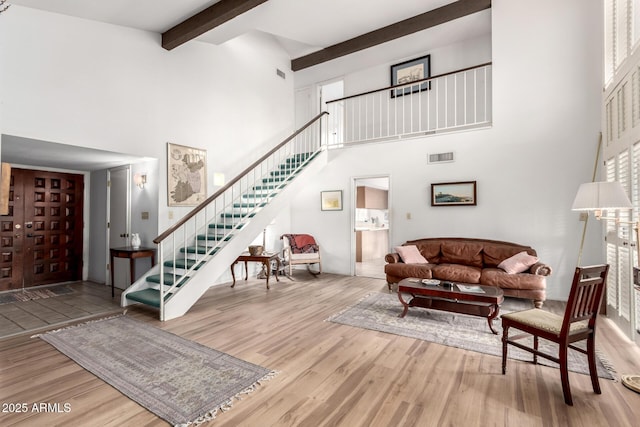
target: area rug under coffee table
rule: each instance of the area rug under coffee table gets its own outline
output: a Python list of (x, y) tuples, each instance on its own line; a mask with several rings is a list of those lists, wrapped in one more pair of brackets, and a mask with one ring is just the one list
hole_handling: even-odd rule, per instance
[[(499, 319), (493, 322), (498, 335), (494, 335), (490, 330), (485, 319), (471, 316), (421, 308), (410, 308), (405, 318), (398, 317), (404, 308), (395, 293), (372, 293), (354, 305), (328, 319), (331, 322), (409, 337), (444, 345), (502, 357), (502, 328)], [(588, 375), (588, 366), (586, 356), (576, 351), (569, 351), (568, 370)], [(500, 309), (500, 313), (532, 308), (524, 300), (506, 299)], [(599, 376), (608, 379), (614, 379), (612, 367), (602, 357), (598, 357), (597, 367)], [(510, 359), (532, 361), (532, 355), (519, 349), (510, 347), (507, 354)], [(540, 349), (556, 354), (555, 344), (544, 340), (540, 340)], [(558, 364), (538, 357), (539, 364), (558, 368)], [(501, 373), (501, 364), (497, 362), (496, 371)]]
[(218, 411), (229, 407), (235, 397), (253, 390), (260, 382), (274, 376), (273, 371), (239, 359), (125, 316), (118, 316), (43, 334), (41, 338), (69, 357), (81, 366), (155, 414), (174, 425), (185, 425), (213, 419)]

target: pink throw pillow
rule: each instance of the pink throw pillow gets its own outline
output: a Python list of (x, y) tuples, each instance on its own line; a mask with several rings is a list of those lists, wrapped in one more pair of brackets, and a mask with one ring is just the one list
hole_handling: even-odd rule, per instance
[(399, 246), (394, 248), (400, 256), (404, 263), (411, 264), (428, 264), (428, 261), (421, 254), (418, 249), (415, 245), (409, 245), (407, 246)]
[(498, 268), (502, 269), (509, 274), (513, 274), (520, 273), (527, 271), (531, 266), (538, 262), (538, 258), (534, 256), (530, 255), (525, 251), (516, 254), (511, 257), (504, 260), (498, 265)]

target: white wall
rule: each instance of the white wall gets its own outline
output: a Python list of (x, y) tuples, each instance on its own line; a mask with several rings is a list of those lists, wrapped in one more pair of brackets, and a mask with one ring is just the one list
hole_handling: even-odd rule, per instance
[[(3, 133), (41, 140), (101, 149), (159, 159), (161, 166), (166, 163), (166, 142), (207, 149), (208, 154), (209, 188), (213, 188), (212, 172), (223, 172), (228, 178), (293, 130), (293, 80), (289, 72), (286, 81), (276, 75), (276, 68), (289, 70), (289, 58), (274, 38), (256, 33), (248, 34), (219, 46), (193, 41), (169, 52), (161, 48), (159, 34), (55, 14), (13, 5), (10, 13), (3, 14), (0, 29), (0, 113)], [(166, 197), (166, 167), (159, 167), (159, 229), (164, 230), (170, 223)], [(175, 221), (189, 210), (172, 208)]]
[[(476, 237), (510, 241), (530, 245), (537, 250), (540, 258), (555, 269), (548, 281), (548, 299), (566, 299), (577, 257), (583, 225), (570, 207), (579, 184), (591, 179), (600, 126), (600, 101), (602, 82), (602, 12), (600, 3), (578, 0), (554, 1), (494, 0), (492, 4), (493, 125), (491, 129), (356, 147), (332, 152), (322, 180), (314, 181), (291, 205), (291, 231), (314, 234), (323, 248), (323, 270), (349, 275), (352, 261), (351, 210), (354, 206), (351, 180), (358, 176), (388, 174), (391, 178), (391, 244), (396, 245), (413, 238), (445, 236)], [(478, 181), (478, 207), (430, 207), (429, 196), (431, 182)], [(322, 212), (319, 206), (319, 191), (344, 189), (344, 211)], [(603, 261), (598, 229), (592, 226), (587, 235), (583, 264)], [(359, 92), (371, 82), (363, 80), (370, 74), (364, 71), (345, 76), (345, 93)], [(456, 163), (427, 165), (427, 154), (454, 150), (457, 156)], [(387, 84), (388, 63), (396, 62), (390, 51), (386, 57), (380, 54), (382, 66), (372, 69), (383, 87)], [(434, 66), (441, 61), (455, 65), (455, 58), (465, 54), (464, 50), (451, 57), (442, 58), (445, 52), (431, 52)], [(328, 75), (319, 77), (318, 81), (332, 78)]]
[(391, 65), (425, 55), (430, 54), (430, 61), (431, 75), (433, 76), (477, 65), (491, 61), (491, 34), (486, 34), (473, 39), (466, 40), (458, 43), (444, 46), (426, 51), (422, 50), (416, 45), (416, 52), (410, 57), (382, 57), (387, 60), (375, 66), (344, 75), (344, 81), (345, 97), (385, 87), (390, 85), (390, 69)]

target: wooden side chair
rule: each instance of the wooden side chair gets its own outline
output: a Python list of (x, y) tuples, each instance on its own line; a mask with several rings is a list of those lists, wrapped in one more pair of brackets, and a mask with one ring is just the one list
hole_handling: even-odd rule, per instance
[[(609, 265), (597, 265), (585, 267), (577, 267), (575, 271), (571, 289), (564, 315), (560, 316), (540, 309), (533, 309), (501, 315), (503, 328), (502, 347), (502, 373), (506, 374), (507, 348), (509, 344), (533, 354), (533, 363), (537, 363), (537, 356), (559, 363), (564, 398), (566, 405), (573, 405), (568, 375), (567, 360), (569, 347), (588, 356), (589, 371), (594, 392), (597, 394), (601, 393), (596, 367), (595, 343), (596, 321), (602, 301)], [(538, 343), (539, 337), (557, 343), (559, 346), (558, 357), (538, 351)], [(533, 348), (523, 344), (519, 340), (533, 335)], [(524, 334), (509, 336), (509, 328), (514, 328), (524, 332)], [(586, 350), (571, 344), (582, 340), (586, 340)]]

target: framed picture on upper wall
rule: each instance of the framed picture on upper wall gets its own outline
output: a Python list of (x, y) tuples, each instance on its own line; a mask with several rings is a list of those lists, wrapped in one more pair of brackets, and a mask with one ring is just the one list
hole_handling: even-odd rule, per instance
[(167, 184), (168, 206), (196, 206), (204, 201), (207, 197), (206, 151), (201, 149), (174, 144), (167, 143)]
[(391, 66), (391, 86), (402, 85), (407, 85), (397, 88), (393, 88), (391, 91), (392, 98), (430, 89), (430, 82), (426, 81), (421, 83), (411, 84), (409, 83), (431, 77), (430, 62), (430, 54), (422, 57), (396, 64)]
[(431, 206), (446, 206), (469, 205), (473, 206), (477, 205), (477, 198), (476, 181), (469, 181), (465, 182), (431, 183)]

